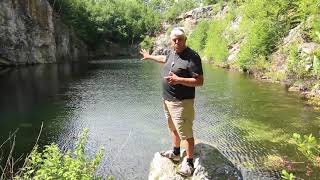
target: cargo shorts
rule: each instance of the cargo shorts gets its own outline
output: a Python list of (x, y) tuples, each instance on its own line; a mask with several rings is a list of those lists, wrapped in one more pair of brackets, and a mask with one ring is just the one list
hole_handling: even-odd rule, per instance
[(195, 117), (194, 104), (194, 99), (184, 99), (186, 100), (176, 101), (171, 101), (163, 100), (164, 110), (166, 118), (168, 122), (168, 126), (171, 132), (172, 131), (177, 131), (181, 140), (185, 140), (193, 137), (193, 122)]

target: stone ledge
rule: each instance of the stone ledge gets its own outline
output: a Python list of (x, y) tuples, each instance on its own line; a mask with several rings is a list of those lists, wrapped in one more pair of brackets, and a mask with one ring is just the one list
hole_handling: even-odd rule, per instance
[(211, 145), (202, 143), (195, 144), (195, 170), (193, 176), (186, 178), (176, 173), (179, 167), (180, 163), (175, 164), (170, 160), (161, 156), (159, 153), (156, 153), (151, 163), (149, 175), (149, 180), (185, 180), (183, 179), (192, 180), (227, 179), (236, 179), (238, 180), (243, 179), (240, 171), (226, 158), (215, 148)]

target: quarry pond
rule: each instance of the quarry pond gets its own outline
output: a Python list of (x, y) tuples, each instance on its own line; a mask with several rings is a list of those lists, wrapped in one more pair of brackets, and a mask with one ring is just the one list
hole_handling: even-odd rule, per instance
[[(62, 64), (38, 65), (25, 67), (4, 69), (0, 70), (1, 95), (0, 102), (0, 143), (6, 140), (8, 136), (18, 128), (15, 150), (15, 156), (28, 153), (34, 145), (43, 121), (43, 128), (39, 142), (41, 146), (55, 142), (65, 148), (72, 148), (80, 132), (85, 128), (89, 129), (89, 140), (87, 150), (90, 155), (98, 151), (100, 147), (105, 147), (105, 157), (98, 171), (101, 175), (112, 175), (119, 179), (147, 179), (151, 162), (155, 152), (171, 148), (171, 139), (169, 135), (162, 107), (161, 96), (161, 66), (147, 61), (141, 61), (137, 59), (121, 59), (119, 60), (109, 60), (93, 61), (86, 64)], [(244, 179), (279, 179), (281, 170), (277, 169), (272, 159), (279, 157), (294, 161), (306, 161), (293, 144), (287, 143), (294, 133), (319, 135), (320, 114), (302, 100), (297, 93), (287, 91), (283, 86), (253, 79), (243, 74), (213, 67), (203, 63), (205, 80), (204, 86), (197, 89), (196, 98), (196, 118), (194, 126), (195, 136), (198, 141), (205, 142), (213, 147), (240, 170)], [(299, 177), (307, 177), (304, 171), (300, 171)], [(320, 177), (319, 172), (313, 172), (313, 177)]]

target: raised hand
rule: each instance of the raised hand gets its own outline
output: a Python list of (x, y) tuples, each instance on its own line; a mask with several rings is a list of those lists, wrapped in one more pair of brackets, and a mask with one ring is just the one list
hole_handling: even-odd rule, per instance
[(143, 55), (143, 58), (140, 60), (145, 60), (149, 58), (150, 56), (149, 52), (147, 50), (143, 49), (141, 49), (140, 52), (141, 55)]

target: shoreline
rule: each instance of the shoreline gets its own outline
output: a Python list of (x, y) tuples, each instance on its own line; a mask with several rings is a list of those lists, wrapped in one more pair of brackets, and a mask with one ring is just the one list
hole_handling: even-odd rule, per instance
[(281, 81), (279, 80), (274, 80), (266, 75), (265, 73), (258, 71), (254, 71), (250, 70), (246, 71), (242, 71), (236, 68), (229, 64), (218, 64), (205, 60), (204, 62), (210, 65), (215, 66), (219, 68), (224, 69), (228, 71), (238, 72), (243, 74), (247, 74), (250, 78), (253, 78), (263, 82), (267, 82), (272, 83), (279, 84), (285, 88), (288, 92), (295, 92), (299, 93), (300, 98), (305, 101), (306, 105), (309, 105), (316, 110), (320, 110), (320, 95), (318, 95), (312, 92), (312, 90), (308, 89), (306, 84), (311, 83), (311, 81), (304, 81), (301, 85), (301, 87), (291, 83), (289, 83), (297, 79), (291, 79), (287, 78)]

